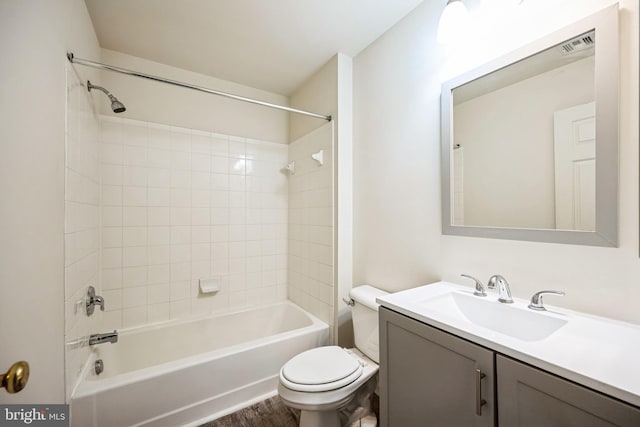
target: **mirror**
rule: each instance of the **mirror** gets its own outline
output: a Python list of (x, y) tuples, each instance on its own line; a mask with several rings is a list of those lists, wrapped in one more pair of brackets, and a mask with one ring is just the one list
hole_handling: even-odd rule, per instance
[(442, 148), (443, 234), (607, 246), (617, 246), (618, 108), (618, 67), (617, 4), (521, 49), (442, 84)]

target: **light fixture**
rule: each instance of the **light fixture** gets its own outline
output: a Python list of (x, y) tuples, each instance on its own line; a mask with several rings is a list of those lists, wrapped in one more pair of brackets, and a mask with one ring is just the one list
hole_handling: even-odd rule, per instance
[(441, 44), (451, 44), (464, 38), (470, 22), (468, 11), (462, 0), (448, 0), (445, 8), (440, 18), (437, 35), (437, 41)]

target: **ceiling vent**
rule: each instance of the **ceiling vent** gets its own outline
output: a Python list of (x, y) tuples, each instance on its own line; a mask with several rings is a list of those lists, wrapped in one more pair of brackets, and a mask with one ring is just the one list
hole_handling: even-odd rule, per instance
[(564, 43), (560, 45), (560, 49), (562, 53), (566, 55), (570, 54), (590, 48), (595, 46), (595, 31), (591, 31), (591, 32), (581, 35)]

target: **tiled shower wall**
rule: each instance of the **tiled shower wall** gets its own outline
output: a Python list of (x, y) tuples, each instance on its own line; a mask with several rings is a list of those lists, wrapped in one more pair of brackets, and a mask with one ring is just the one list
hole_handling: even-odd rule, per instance
[[(106, 308), (103, 318), (103, 328), (121, 328), (256, 305), (287, 298), (287, 178), (281, 171), (287, 160), (286, 145), (151, 123), (103, 116), (101, 126), (102, 282)], [(199, 292), (199, 279), (215, 279), (221, 290), (214, 295)]]
[[(334, 321), (334, 264), (333, 241), (334, 236), (333, 213), (333, 145), (332, 141), (333, 124), (329, 123), (289, 144), (289, 162), (295, 162), (295, 173), (289, 176), (289, 298), (294, 302), (329, 324), (332, 328)], [(310, 156), (322, 150), (323, 159), (322, 166)]]
[(76, 75), (72, 66), (67, 67), (67, 109), (65, 175), (65, 321), (65, 346), (66, 394), (68, 399), (79, 380), (90, 351), (83, 338), (99, 330), (99, 314), (88, 319), (82, 304), (88, 286), (92, 285), (100, 292), (100, 269), (99, 265), (100, 235), (99, 225), (100, 217), (99, 199), (100, 195), (99, 160), (99, 125), (98, 116), (94, 114), (90, 96)]

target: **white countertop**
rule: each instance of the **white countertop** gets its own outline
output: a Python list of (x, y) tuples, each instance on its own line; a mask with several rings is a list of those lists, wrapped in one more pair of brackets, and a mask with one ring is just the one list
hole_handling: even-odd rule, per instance
[[(471, 294), (474, 289), (446, 282), (428, 285), (378, 297), (377, 302), (390, 309), (501, 353), (637, 406), (640, 406), (640, 326), (546, 305), (548, 312), (540, 312), (540, 315), (566, 319), (568, 323), (544, 339), (526, 341), (477, 325), (454, 314), (449, 315), (426, 307), (420, 302), (452, 292)], [(508, 306), (527, 310), (528, 301), (514, 298), (515, 303)], [(485, 300), (497, 300), (497, 293), (489, 292)]]

